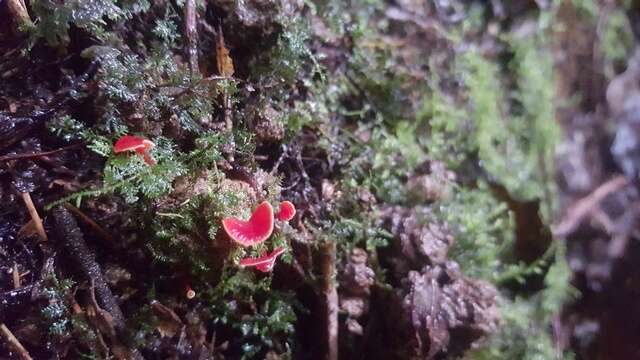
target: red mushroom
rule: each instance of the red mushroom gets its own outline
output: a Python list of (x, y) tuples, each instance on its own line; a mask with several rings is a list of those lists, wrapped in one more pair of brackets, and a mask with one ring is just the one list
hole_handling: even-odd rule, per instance
[(241, 245), (246, 247), (258, 244), (269, 238), (273, 231), (274, 223), (273, 207), (266, 201), (260, 204), (255, 210), (248, 221), (241, 220), (233, 217), (229, 217), (222, 220), (223, 227), (230, 238)]
[(187, 285), (185, 293), (186, 298), (190, 300), (194, 298), (196, 296), (196, 292), (188, 285)]
[(278, 220), (282, 221), (286, 221), (285, 222), (290, 220), (295, 216), (296, 212), (295, 206), (289, 201), (284, 201), (282, 202), (281, 202), (279, 211), (277, 215)]
[(268, 272), (272, 270), (276, 260), (278, 256), (285, 252), (285, 248), (279, 247), (269, 254), (264, 255), (257, 258), (247, 258), (240, 260), (240, 266), (245, 267), (254, 267), (258, 270), (262, 272)]
[(149, 140), (137, 136), (129, 135), (123, 135), (114, 145), (114, 152), (119, 153), (133, 151), (143, 156), (144, 161), (149, 165), (154, 165), (155, 163), (154, 159), (150, 157), (149, 150), (151, 149), (156, 145)]

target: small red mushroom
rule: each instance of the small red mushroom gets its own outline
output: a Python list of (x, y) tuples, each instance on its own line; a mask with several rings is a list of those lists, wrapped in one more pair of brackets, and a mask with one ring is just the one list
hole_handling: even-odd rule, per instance
[(274, 266), (276, 260), (278, 256), (285, 252), (285, 248), (279, 247), (269, 254), (264, 255), (257, 258), (247, 258), (240, 260), (240, 266), (245, 267), (254, 267), (258, 270), (262, 272), (268, 272), (272, 270)]
[(277, 215), (278, 220), (286, 222), (290, 220), (295, 216), (296, 212), (295, 206), (289, 201), (284, 201), (282, 202), (281, 202), (279, 211)]
[(114, 152), (119, 153), (133, 151), (143, 156), (144, 161), (149, 165), (155, 165), (155, 160), (150, 156), (149, 151), (151, 149), (156, 145), (149, 140), (137, 136), (129, 135), (123, 135), (114, 145)]
[(223, 227), (231, 239), (245, 247), (255, 245), (267, 240), (273, 231), (274, 223), (274, 218), (273, 209), (269, 202), (264, 201), (256, 208), (248, 221), (241, 220), (233, 217), (224, 218), (222, 221)]
[(187, 284), (185, 291), (186, 289), (185, 294), (186, 298), (189, 300), (193, 299), (196, 295), (196, 292), (188, 285)]

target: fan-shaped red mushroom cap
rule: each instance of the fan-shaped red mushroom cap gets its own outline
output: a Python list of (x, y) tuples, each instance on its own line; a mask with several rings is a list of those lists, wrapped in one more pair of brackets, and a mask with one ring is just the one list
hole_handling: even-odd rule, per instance
[(240, 266), (247, 267), (256, 267), (256, 269), (262, 272), (268, 272), (272, 270), (276, 260), (278, 256), (285, 252), (285, 248), (279, 247), (273, 250), (275, 251), (257, 258), (245, 258), (240, 261)]
[(281, 221), (289, 221), (295, 216), (296, 212), (295, 206), (289, 201), (284, 201), (282, 202), (281, 202), (279, 211), (277, 215), (277, 218)]
[(258, 244), (268, 239), (273, 231), (274, 223), (274, 218), (273, 209), (269, 202), (264, 201), (256, 208), (248, 221), (244, 221), (233, 217), (229, 217), (222, 220), (223, 227), (230, 238), (241, 245), (246, 247)]
[(137, 136), (131, 135), (123, 135), (114, 145), (114, 152), (117, 153), (129, 151), (135, 151), (141, 153), (147, 151), (155, 146), (155, 144), (149, 140)]
[(150, 155), (148, 151), (156, 145), (149, 140), (137, 136), (131, 135), (125, 135), (120, 138), (114, 145), (114, 152), (118, 153), (130, 151), (134, 151), (139, 154), (143, 156), (144, 161), (149, 165), (155, 165), (155, 161)]

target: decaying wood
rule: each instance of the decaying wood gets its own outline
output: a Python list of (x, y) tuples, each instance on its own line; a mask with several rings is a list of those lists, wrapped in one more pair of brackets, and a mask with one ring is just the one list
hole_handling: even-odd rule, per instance
[(24, 191), (21, 195), (24, 201), (37, 232), (38, 235), (42, 241), (47, 241), (48, 238), (43, 226), (42, 221), (37, 211), (29, 193)]
[(80, 230), (74, 217), (66, 208), (59, 206), (53, 210), (53, 215), (59, 239), (65, 250), (71, 257), (77, 261), (81, 271), (94, 285), (98, 300), (102, 308), (111, 313), (118, 325), (124, 326), (124, 316), (113, 294), (107, 284), (99, 265), (95, 260), (94, 255), (87, 246)]
[(28, 352), (5, 324), (0, 322), (0, 333), (5, 339), (8, 344), (17, 354), (20, 359), (25, 360), (31, 360), (32, 358)]
[[(81, 230), (80, 230), (74, 217), (67, 209), (62, 206), (58, 206), (53, 211), (53, 215), (57, 233), (59, 240), (63, 247), (65, 252), (78, 263), (81, 273), (86, 276), (92, 285), (92, 293), (94, 290), (97, 299), (96, 303), (101, 311), (106, 311), (113, 320), (113, 327), (117, 333), (122, 333), (125, 328), (125, 318), (118, 304), (117, 300), (111, 291), (106, 281), (99, 265), (96, 261), (94, 255), (85, 243)], [(137, 349), (131, 349), (131, 357), (138, 359), (142, 358)]]
[(322, 286), (322, 292), (325, 304), (326, 333), (324, 341), (325, 349), (324, 359), (329, 360), (338, 360), (338, 318), (339, 306), (337, 290), (335, 284), (335, 261), (336, 247), (334, 242), (328, 242), (321, 247), (321, 264)]

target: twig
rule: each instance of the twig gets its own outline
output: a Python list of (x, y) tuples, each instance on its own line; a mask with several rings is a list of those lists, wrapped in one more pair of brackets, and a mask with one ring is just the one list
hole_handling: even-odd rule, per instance
[(590, 194), (579, 200), (567, 210), (567, 215), (558, 225), (554, 227), (553, 232), (554, 236), (565, 236), (575, 230), (582, 220), (588, 214), (608, 195), (626, 186), (628, 183), (627, 179), (623, 176), (619, 175), (601, 185)]
[(70, 211), (84, 222), (95, 230), (101, 237), (110, 242), (113, 242), (113, 236), (92, 219), (81, 211), (81, 210), (72, 205), (66, 202), (63, 206)]
[(22, 192), (21, 195), (26, 205), (29, 212), (31, 218), (36, 228), (38, 235), (42, 241), (47, 241), (48, 239), (42, 223), (42, 220), (38, 214), (31, 197), (28, 192)]
[(190, 71), (192, 77), (199, 73), (198, 60), (198, 44), (197, 19), (196, 0), (187, 0), (184, 7), (185, 28), (186, 46), (185, 51), (187, 55)]
[(17, 289), (21, 287), (20, 275), (18, 267), (16, 262), (14, 262), (12, 270), (12, 274), (14, 289)]
[(20, 154), (0, 156), (0, 162), (15, 160), (24, 159), (30, 159), (55, 154), (61, 152), (81, 146), (84, 143), (73, 144), (59, 149), (49, 151), (41, 152), (26, 154)]
[(335, 286), (334, 276), (335, 272), (335, 261), (336, 247), (335, 242), (328, 242), (321, 247), (321, 262), (322, 290), (325, 303), (326, 335), (325, 343), (326, 351), (323, 358), (327, 360), (338, 360), (338, 297), (337, 290)]
[(14, 350), (18, 355), (20, 359), (25, 360), (32, 360), (32, 358), (28, 352), (5, 324), (0, 322), (0, 332), (7, 342)]
[(283, 145), (283, 151), (282, 153), (276, 162), (273, 166), (269, 174), (273, 176), (277, 171), (282, 162), (287, 155), (288, 157), (288, 149), (286, 145)]

